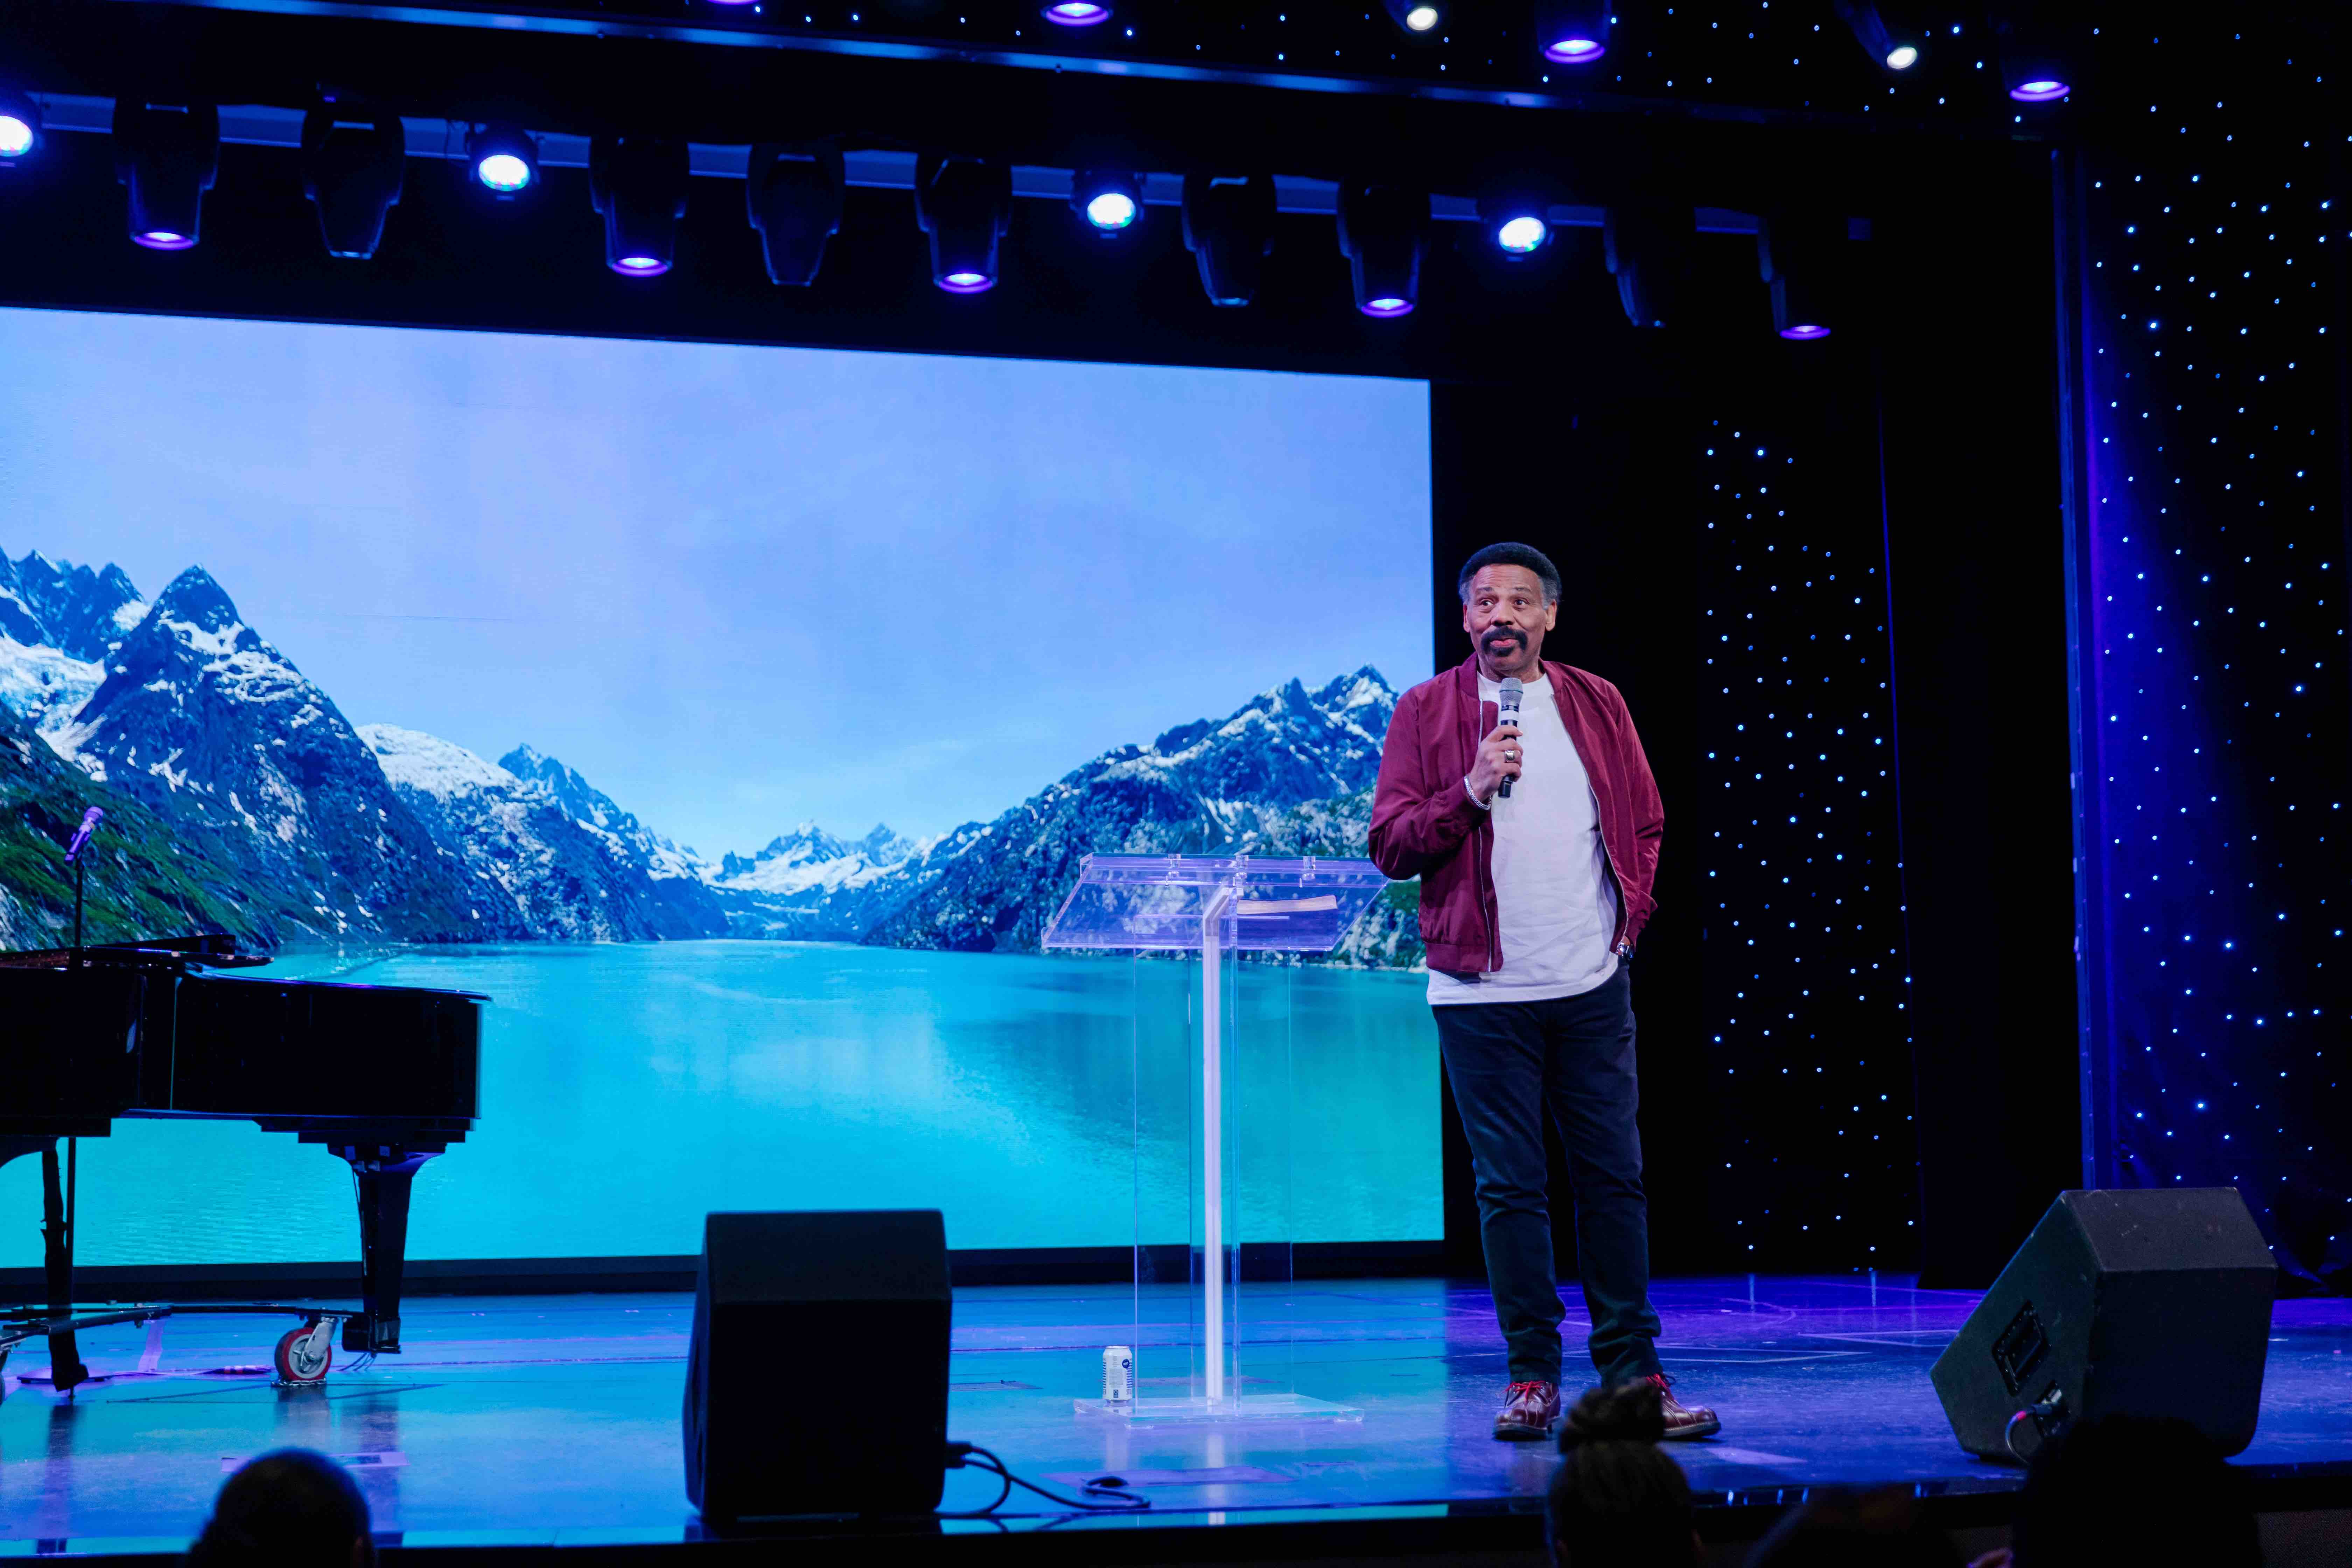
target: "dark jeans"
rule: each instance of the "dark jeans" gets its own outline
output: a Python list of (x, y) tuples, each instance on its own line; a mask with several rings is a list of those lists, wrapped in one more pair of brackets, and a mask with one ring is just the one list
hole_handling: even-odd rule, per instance
[(1444, 1062), (1474, 1160), (1483, 1245), (1498, 1321), (1508, 1347), (1511, 1381), (1559, 1382), (1563, 1309), (1554, 1276), (1543, 1119), (1547, 1108), (1562, 1136), (1572, 1184), (1579, 1270), (1591, 1325), (1589, 1350), (1605, 1384), (1630, 1381), (1662, 1370), (1654, 1345), (1660, 1323), (1649, 1301), (1646, 1214), (1636, 1116), (1635, 1026), (1628, 971), (1622, 965), (1606, 984), (1581, 995), (1533, 1003), (1463, 1004), (1434, 1006)]

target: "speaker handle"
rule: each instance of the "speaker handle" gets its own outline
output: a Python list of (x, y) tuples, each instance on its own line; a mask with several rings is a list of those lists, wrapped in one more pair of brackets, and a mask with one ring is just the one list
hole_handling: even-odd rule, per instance
[(2018, 1411), (2010, 1417), (2003, 1429), (2003, 1444), (2012, 1458), (2021, 1465), (2029, 1465), (2033, 1456), (2019, 1453), (2015, 1439), (2020, 1425), (2031, 1420), (2039, 1438), (2034, 1450), (2036, 1456), (2049, 1436), (2051, 1426), (2063, 1424), (2065, 1398), (2062, 1389), (2053, 1385), (2040, 1401)]

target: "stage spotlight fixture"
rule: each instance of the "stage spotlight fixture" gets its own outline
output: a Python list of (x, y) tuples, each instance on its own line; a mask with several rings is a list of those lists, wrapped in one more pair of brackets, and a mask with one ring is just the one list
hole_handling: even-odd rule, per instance
[(405, 142), (401, 120), (390, 112), (362, 113), (322, 104), (307, 113), (301, 135), (305, 193), (318, 209), (323, 242), (330, 257), (371, 258), (380, 244), (389, 209), (399, 202), (404, 175)]
[(1655, 194), (1610, 205), (1604, 212), (1603, 238), (1605, 266), (1617, 281), (1621, 303), (1631, 323), (1638, 328), (1664, 328), (1676, 323), (1695, 246), (1696, 227), (1693, 209), (1687, 202)]
[(1780, 338), (1794, 341), (1809, 341), (1831, 335), (1833, 302), (1830, 298), (1844, 247), (1847, 224), (1843, 217), (1819, 211), (1782, 210), (1767, 214), (1759, 232), (1759, 257), (1763, 279), (1769, 285), (1774, 329)]
[(1395, 24), (1417, 38), (1432, 36), (1444, 19), (1440, 6), (1432, 0), (1382, 0), (1383, 7)]
[(1548, 203), (1529, 192), (1517, 192), (1483, 194), (1478, 200), (1479, 219), (1487, 237), (1508, 260), (1521, 260), (1544, 248), (1553, 236), (1547, 216)]
[(0, 88), (0, 163), (13, 163), (26, 157), (36, 150), (40, 142), (41, 118), (38, 108), (29, 96)]
[(1559, 65), (1584, 65), (1599, 60), (1607, 51), (1611, 16), (1611, 0), (1535, 0), (1536, 37), (1545, 58)]
[(596, 137), (591, 143), (590, 177), (592, 205), (604, 219), (606, 265), (613, 270), (632, 277), (652, 277), (667, 272), (674, 263), (677, 226), (686, 210), (689, 172), (688, 150), (684, 142), (627, 135)]
[(1067, 0), (1067, 3), (1049, 4), (1043, 8), (1045, 19), (1056, 25), (1073, 27), (1093, 26), (1108, 20), (1111, 14), (1109, 6), (1100, 4), (1082, 3), (1078, 0)]
[(1213, 305), (1242, 308), (1252, 301), (1264, 278), (1264, 259), (1273, 249), (1276, 206), (1275, 187), (1270, 175), (1227, 176), (1193, 174), (1186, 176), (1182, 189), (1181, 228), (1185, 247), (1194, 253), (1205, 293)]
[(1919, 59), (1919, 50), (1915, 44), (1895, 40), (1872, 0), (1834, 0), (1835, 11), (1873, 61), (1898, 73), (1911, 68)]
[(477, 182), (502, 200), (509, 199), (536, 184), (539, 178), (537, 144), (532, 137), (517, 126), (493, 123), (472, 130), (467, 138), (467, 160)]
[(845, 180), (844, 157), (838, 145), (828, 141), (797, 148), (762, 143), (752, 147), (747, 167), (747, 203), (750, 225), (760, 234), (768, 274), (774, 284), (805, 287), (814, 283), (821, 266), (828, 239), (839, 230), (844, 211)]
[(129, 188), (129, 231), (134, 242), (152, 250), (184, 250), (199, 241), (202, 195), (215, 184), (218, 166), (219, 124), (216, 106), (209, 104), (177, 106), (150, 104), (130, 99), (118, 99), (111, 121), (117, 179)]
[(1541, 247), (1549, 238), (1549, 227), (1544, 218), (1531, 215), (1520, 215), (1505, 219), (1496, 229), (1496, 242), (1506, 253), (1515, 256), (1525, 256)]
[(916, 203), (919, 224), (929, 237), (934, 282), (950, 293), (975, 294), (993, 288), (999, 278), (999, 240), (1009, 229), (1012, 202), (1010, 171), (1005, 164), (973, 158), (927, 156), (918, 162)]
[(1417, 305), (1419, 277), (1431, 220), (1428, 193), (1397, 186), (1352, 182), (1342, 184), (1339, 192), (1337, 232), (1339, 248), (1349, 260), (1356, 303), (1360, 312), (1383, 319), (1409, 314)]
[(1144, 215), (1141, 177), (1131, 173), (1091, 169), (1078, 172), (1073, 181), (1071, 206), (1097, 233), (1108, 239), (1138, 228)]
[(2067, 67), (2068, 33), (2060, 22), (2045, 14), (2048, 8), (2020, 5), (2006, 11), (1996, 11), (1991, 19), (2005, 88), (2011, 100), (2028, 105), (2057, 102), (2070, 96), (2073, 75)]

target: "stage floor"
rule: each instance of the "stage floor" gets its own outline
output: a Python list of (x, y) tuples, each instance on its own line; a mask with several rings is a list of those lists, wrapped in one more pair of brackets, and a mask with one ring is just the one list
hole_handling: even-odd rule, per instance
[[(195, 1531), (226, 1470), (245, 1457), (294, 1443), (344, 1458), (368, 1494), (378, 1528), (412, 1546), (677, 1542), (695, 1533), (682, 1483), (678, 1414), (691, 1300), (675, 1295), (415, 1299), (403, 1319), (408, 1352), (308, 1390), (279, 1391), (261, 1373), (221, 1375), (204, 1369), (264, 1365), (284, 1320), (188, 1317), (166, 1324), (160, 1372), (89, 1384), (69, 1400), (12, 1375), (0, 1413), (0, 1552), (175, 1550)], [(1139, 1427), (1074, 1415), (1073, 1400), (1098, 1394), (1102, 1346), (1134, 1339), (1131, 1291), (1118, 1287), (977, 1288), (957, 1293), (950, 1433), (994, 1449), (1018, 1473), (1063, 1484), (1109, 1472), (1130, 1478), (1163, 1523), (1306, 1517), (1301, 1511), (1390, 1507), (1402, 1517), (1469, 1500), (1538, 1498), (1554, 1458), (1548, 1445), (1496, 1444), (1487, 1431), (1507, 1375), (1486, 1292), (1434, 1280), (1303, 1281), (1286, 1298), (1297, 1391), (1361, 1409), (1360, 1421)], [(1820, 1482), (1920, 1481), (1958, 1490), (2014, 1486), (2015, 1473), (1971, 1460), (1955, 1445), (1927, 1378), (1928, 1364), (1976, 1300), (1967, 1293), (1921, 1290), (1896, 1278), (1691, 1279), (1661, 1283), (1662, 1350), (1688, 1398), (1720, 1409), (1721, 1437), (1674, 1449), (1703, 1492), (1742, 1493)], [(2352, 1471), (2352, 1300), (2283, 1301), (2275, 1310), (2261, 1430), (2243, 1464)], [(84, 1360), (102, 1373), (135, 1368), (143, 1333), (120, 1328), (84, 1336)], [(945, 1508), (973, 1508), (995, 1489), (965, 1471), (950, 1476)], [(1006, 1515), (1034, 1525), (1059, 1511), (1017, 1491)], [(38, 1341), (20, 1348), (9, 1373), (45, 1376), (46, 1351)], [(889, 1397), (894, 1367), (872, 1368), (875, 1397)], [(777, 1345), (777, 1356), (830, 1354), (826, 1345)]]

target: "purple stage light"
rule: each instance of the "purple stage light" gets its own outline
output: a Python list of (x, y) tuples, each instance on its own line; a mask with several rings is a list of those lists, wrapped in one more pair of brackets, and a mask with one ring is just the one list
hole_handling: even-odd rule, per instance
[(1797, 341), (1808, 341), (1827, 337), (1831, 332), (1831, 329), (1822, 325), (1808, 323), (1791, 324), (1778, 334), (1784, 339)]
[(2041, 103), (2059, 100), (2067, 97), (2071, 89), (2069, 83), (2053, 79), (2044, 78), (2023, 82), (2010, 90), (2009, 96), (2016, 101), (2027, 103)]
[(1043, 15), (1049, 22), (1066, 26), (1091, 26), (1107, 21), (1111, 14), (1109, 6), (1099, 4), (1077, 3), (1074, 0), (1069, 3), (1054, 4), (1045, 6)]
[(1360, 309), (1367, 315), (1382, 318), (1395, 317), (1410, 313), (1414, 309), (1412, 301), (1392, 295), (1367, 300)]
[(1585, 64), (1601, 58), (1606, 52), (1605, 43), (1591, 38), (1572, 37), (1559, 39), (1546, 46), (1543, 51), (1546, 58), (1563, 64)]
[(629, 276), (646, 277), (657, 276), (669, 270), (670, 263), (656, 258), (646, 256), (625, 256), (613, 262), (613, 269)]
[(26, 119), (12, 113), (0, 113), (0, 158), (15, 159), (29, 153), (35, 144), (36, 135), (32, 123)]
[(167, 230), (152, 230), (132, 236), (136, 244), (151, 249), (172, 251), (184, 250), (194, 247), (195, 240), (188, 236)]
[(993, 288), (994, 279), (980, 272), (966, 270), (950, 272), (939, 280), (940, 287), (948, 291), (960, 294), (975, 294)]

